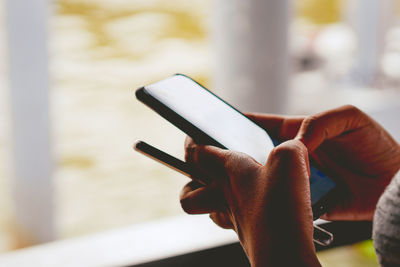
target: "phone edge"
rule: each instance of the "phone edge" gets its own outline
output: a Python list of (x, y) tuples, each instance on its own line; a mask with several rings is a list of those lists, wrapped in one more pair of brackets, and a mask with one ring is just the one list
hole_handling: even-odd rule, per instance
[(198, 143), (211, 145), (226, 149), (223, 145), (216, 141), (197, 127), (175, 112), (163, 103), (153, 96), (146, 90), (145, 85), (136, 90), (135, 94), (136, 98), (170, 123), (192, 138)]
[(139, 153), (161, 164), (198, 182), (203, 185), (205, 185), (207, 179), (199, 179), (200, 175), (196, 174), (190, 167), (187, 163), (159, 149), (141, 140), (136, 140), (133, 145), (133, 149)]

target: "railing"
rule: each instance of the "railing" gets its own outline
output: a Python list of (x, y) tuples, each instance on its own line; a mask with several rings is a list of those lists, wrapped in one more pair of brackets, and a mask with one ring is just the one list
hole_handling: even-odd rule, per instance
[[(250, 266), (249, 262), (242, 248), (238, 242), (226, 245), (186, 254), (168, 258), (143, 264), (135, 265), (131, 265), (131, 267), (177, 267), (182, 266), (201, 267), (205, 266), (214, 267), (228, 266), (233, 267), (245, 267)], [(316, 245), (317, 252), (335, 247), (353, 244), (365, 240), (370, 239), (372, 226), (371, 222), (334, 222), (325, 224), (324, 223), (323, 227), (333, 233), (335, 237), (334, 241), (329, 247), (323, 247)]]
[(15, 0), (6, 0), (7, 41), (8, 47), (11, 120), (12, 128), (10, 140), (11, 148), (12, 176), (13, 206), (18, 230), (30, 244), (45, 242), (54, 239), (53, 207), (52, 172), (52, 161), (50, 144), (49, 87), (47, 39), (47, 23), (48, 1), (44, 0), (33, 1)]
[[(194, 216), (183, 215), (178, 217), (166, 219), (156, 222), (152, 222), (85, 237), (59, 241), (8, 253), (0, 256), (0, 266), (17, 267), (34, 265), (41, 267), (48, 267), (52, 266), (63, 267), (71, 266), (76, 267), (109, 266), (161, 267), (200, 266), (248, 266), (248, 261), (233, 231), (221, 229), (214, 225), (206, 215)], [(371, 238), (371, 222), (343, 222), (327, 223), (323, 221), (317, 221), (319, 225), (332, 232), (335, 236), (335, 240), (330, 247), (324, 248), (317, 246), (318, 250), (350, 244)]]

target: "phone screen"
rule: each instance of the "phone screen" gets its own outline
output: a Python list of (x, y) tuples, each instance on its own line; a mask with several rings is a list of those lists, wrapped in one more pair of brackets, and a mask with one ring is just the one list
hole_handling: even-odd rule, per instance
[(272, 141), (264, 129), (261, 128), (242, 114), (231, 107), (207, 90), (187, 77), (180, 75), (176, 75), (166, 79), (144, 87), (151, 95), (181, 116), (228, 149), (243, 152), (251, 156), (257, 161), (262, 164), (266, 163), (268, 156), (274, 146)]
[[(265, 130), (256, 124), (234, 108), (206, 89), (191, 79), (183, 75), (175, 75), (161, 81), (145, 86), (147, 93), (192, 124), (216, 141), (228, 149), (245, 153), (252, 157), (261, 164), (265, 164), (271, 151), (274, 147), (274, 143)], [(310, 179), (312, 204), (314, 204), (335, 187), (335, 183), (329, 178), (312, 166)]]

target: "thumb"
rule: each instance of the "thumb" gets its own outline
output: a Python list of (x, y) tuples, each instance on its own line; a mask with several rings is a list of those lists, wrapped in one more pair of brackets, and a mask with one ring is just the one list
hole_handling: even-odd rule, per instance
[(304, 119), (296, 137), (299, 140), (306, 146), (310, 153), (320, 146), (324, 141), (363, 127), (369, 124), (372, 120), (364, 113), (355, 107), (350, 105), (331, 110), (308, 117)]
[(310, 174), (308, 152), (306, 147), (298, 140), (289, 140), (274, 148), (269, 157), (267, 164), (270, 177), (274, 177), (275, 182), (280, 184), (283, 186), (279, 189), (285, 191), (291, 191), (291, 195), (297, 195), (301, 192), (305, 192), (309, 196), (309, 178)]

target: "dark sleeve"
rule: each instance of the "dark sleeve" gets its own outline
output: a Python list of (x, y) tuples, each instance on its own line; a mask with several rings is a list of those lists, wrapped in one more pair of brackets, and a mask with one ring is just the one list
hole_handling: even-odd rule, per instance
[(400, 173), (399, 171), (385, 191), (378, 202), (374, 217), (373, 226), (373, 235), (374, 245), (380, 265), (385, 267), (390, 266), (400, 266)]

